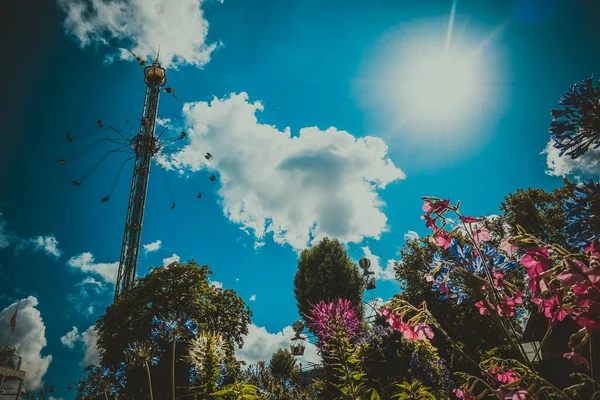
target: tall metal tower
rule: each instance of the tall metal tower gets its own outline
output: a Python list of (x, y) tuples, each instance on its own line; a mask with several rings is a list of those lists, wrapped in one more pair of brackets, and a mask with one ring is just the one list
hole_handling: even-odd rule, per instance
[[(147, 67), (145, 61), (131, 52), (140, 66), (144, 67), (144, 79), (146, 90), (139, 131), (129, 121), (125, 120), (130, 131), (123, 131), (98, 120), (97, 124), (100, 131), (116, 133), (117, 136), (99, 138), (79, 152), (70, 157), (57, 159), (61, 165), (67, 165), (79, 158), (82, 154), (97, 148), (103, 144), (108, 144), (112, 149), (104, 152), (103, 156), (86, 172), (79, 178), (72, 181), (74, 186), (80, 187), (90, 176), (110, 155), (120, 153), (128, 156), (121, 165), (108, 191), (101, 200), (104, 204), (109, 201), (125, 166), (129, 161), (134, 160), (134, 165), (127, 212), (114, 297), (115, 301), (125, 292), (133, 287), (135, 281), (149, 177), (150, 167), (153, 160), (160, 163), (165, 160), (174, 164), (178, 163), (173, 155), (182, 153), (191, 158), (198, 155), (188, 153), (185, 147), (190, 147), (196, 152), (201, 151), (192, 144), (186, 132), (179, 132), (176, 137), (163, 137), (166, 131), (172, 130), (168, 125), (163, 125), (160, 133), (156, 134), (157, 116), (160, 92), (163, 91), (181, 102), (174, 94), (175, 89), (166, 86), (166, 71), (161, 66), (158, 55), (153, 63)], [(165, 174), (167, 189), (172, 201), (170, 209), (174, 211), (176, 204)], [(72, 143), (84, 138), (66, 134), (67, 141)], [(207, 162), (213, 162), (214, 156), (208, 151), (204, 156)], [(209, 176), (210, 182), (215, 182), (218, 178), (213, 174)], [(198, 192), (196, 196), (197, 201), (202, 198), (202, 193)], [(176, 147), (184, 143), (188, 143), (183, 147)]]
[(135, 279), (145, 207), (150, 168), (153, 156), (157, 154), (161, 148), (159, 140), (155, 135), (156, 121), (161, 88), (166, 82), (166, 71), (161, 66), (157, 56), (156, 61), (151, 65), (144, 68), (144, 80), (146, 84), (146, 90), (142, 115), (139, 133), (130, 141), (135, 153), (135, 159), (126, 220), (124, 232), (114, 299), (116, 301), (118, 297), (133, 286)]

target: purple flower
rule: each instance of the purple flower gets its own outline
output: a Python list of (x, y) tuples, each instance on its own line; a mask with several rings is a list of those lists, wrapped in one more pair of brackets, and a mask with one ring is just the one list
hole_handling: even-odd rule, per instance
[(309, 323), (308, 324), (309, 329), (315, 333), (321, 343), (326, 343), (328, 339), (338, 335), (342, 335), (350, 339), (356, 338), (360, 331), (360, 320), (353, 307), (350, 301), (346, 299), (337, 298), (337, 299), (329, 303), (322, 301), (312, 307), (308, 316)]

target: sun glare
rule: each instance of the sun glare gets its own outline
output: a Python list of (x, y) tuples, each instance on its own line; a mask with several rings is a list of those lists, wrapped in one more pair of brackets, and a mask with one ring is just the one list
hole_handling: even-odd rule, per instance
[(409, 120), (415, 122), (432, 122), (450, 124), (466, 117), (470, 109), (474, 107), (480, 94), (479, 88), (481, 87), (480, 74), (476, 58), (465, 52), (439, 50), (441, 51), (421, 54), (410, 61), (407, 70), (402, 73), (403, 77), (397, 86), (403, 98), (404, 110)]

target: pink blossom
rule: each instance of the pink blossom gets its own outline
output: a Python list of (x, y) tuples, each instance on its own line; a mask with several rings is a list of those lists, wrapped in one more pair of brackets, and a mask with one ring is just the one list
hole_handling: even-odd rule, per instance
[(566, 353), (562, 356), (565, 358), (571, 360), (571, 362), (575, 365), (582, 365), (582, 364), (588, 368), (589, 370), (589, 364), (587, 360), (580, 354), (575, 352), (570, 352), (572, 353)]
[(491, 235), (489, 231), (484, 226), (476, 228), (473, 232), (472, 231), (474, 241), (478, 244), (482, 242), (488, 241), (491, 239)]
[(509, 383), (518, 379), (519, 379), (519, 376), (514, 372), (510, 370), (503, 370), (498, 368), (494, 368), (494, 369), (488, 371), (488, 373), (494, 377), (498, 382), (503, 383)]
[(529, 248), (527, 254), (520, 260), (521, 264), (525, 267), (530, 278), (535, 278), (540, 274), (548, 269), (550, 262), (550, 257), (548, 249), (533, 246)]
[(571, 287), (575, 284), (581, 281), (582, 277), (579, 275), (573, 274), (569, 272), (562, 272), (558, 274), (557, 273), (556, 278), (560, 280), (563, 286), (567, 288)]
[(470, 216), (460, 216), (459, 219), (464, 223), (471, 223), (480, 222), (481, 220), (481, 219)]
[(431, 204), (433, 214), (434, 213), (439, 214), (445, 211), (449, 205), (450, 204), (450, 200), (440, 200), (436, 201)]
[(419, 339), (423, 340), (424, 339), (428, 338), (429, 339), (433, 339), (434, 335), (433, 331), (432, 330), (427, 324), (423, 323), (418, 323), (415, 328), (414, 330), (417, 334)]
[(322, 301), (312, 307), (308, 316), (309, 323), (308, 326), (315, 334), (321, 342), (326, 342), (329, 338), (338, 334), (342, 334), (351, 339), (358, 335), (360, 328), (360, 321), (350, 301), (346, 299), (337, 298), (335, 301), (327, 303)]
[(600, 330), (600, 303), (594, 302), (588, 309), (588, 310), (580, 314), (577, 318), (577, 323), (581, 326), (585, 328), (587, 332), (595, 332)]
[(428, 200), (424, 200), (422, 207), (422, 210), (428, 214), (430, 214), (432, 210), (431, 203), (432, 202)]
[(426, 281), (429, 282), (433, 282), (435, 278), (433, 274), (425, 274), (424, 276)]
[(543, 305), (544, 311), (546, 318), (550, 319), (551, 326), (553, 325), (558, 321), (563, 321), (567, 314), (566, 311), (562, 308), (562, 304), (561, 299), (557, 293), (550, 298), (543, 301)]
[(462, 389), (454, 389), (453, 392), (456, 396), (458, 398), (462, 400), (477, 400), (476, 396), (474, 395), (470, 392), (466, 390)]
[(435, 218), (432, 218), (428, 215), (426, 215), (422, 217), (426, 222), (426, 227), (429, 228), (437, 229), (436, 221)]
[(600, 259), (600, 251), (597, 250), (594, 242), (592, 242), (586, 249), (585, 247), (584, 253), (589, 255), (589, 256), (593, 258)]
[(437, 234), (430, 238), (430, 242), (444, 249), (448, 249), (451, 243), (451, 239), (447, 232), (442, 230), (437, 233)]
[(533, 399), (533, 398), (530, 393), (526, 390), (524, 390), (523, 389), (512, 393), (512, 400), (524, 400)]
[(510, 256), (512, 256), (517, 249), (518, 251), (519, 247), (510, 239), (506, 239), (501, 242), (499, 248), (502, 250)]
[(479, 301), (475, 303), (475, 306), (478, 308), (481, 315), (489, 315), (489, 311), (485, 304), (484, 305), (483, 301)]
[(404, 329), (401, 330), (403, 337), (409, 340), (417, 340), (419, 337), (417, 333), (408, 325), (404, 325)]

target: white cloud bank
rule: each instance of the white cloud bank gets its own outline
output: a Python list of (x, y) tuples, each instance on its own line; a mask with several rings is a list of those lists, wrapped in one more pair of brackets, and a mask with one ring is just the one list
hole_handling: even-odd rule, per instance
[(600, 149), (591, 149), (584, 155), (574, 160), (571, 159), (567, 156), (560, 157), (558, 149), (554, 148), (550, 140), (542, 153), (546, 155), (547, 168), (546, 173), (552, 176), (560, 176), (562, 177), (571, 176), (578, 180), (588, 177), (600, 177)]
[[(203, 0), (58, 0), (59, 7), (67, 14), (63, 25), (67, 33), (76, 37), (82, 47), (98, 44), (105, 45), (118, 44), (126, 47), (145, 60), (153, 60), (160, 45), (160, 59), (164, 66), (193, 65), (200, 67), (206, 64), (217, 45), (206, 43), (209, 25), (201, 8)], [(128, 51), (121, 49), (120, 54), (114, 55), (123, 59), (132, 58)]]
[(176, 254), (171, 255), (173, 256), (163, 259), (163, 266), (168, 266), (173, 263), (175, 262), (179, 262), (180, 261), (180, 257)]
[(119, 262), (107, 263), (96, 263), (94, 257), (91, 253), (87, 252), (71, 257), (66, 263), (71, 267), (86, 273), (91, 273), (99, 276), (106, 282), (115, 284), (117, 278)]
[(58, 240), (52, 235), (48, 235), (46, 236), (38, 236), (33, 238), (21, 240), (19, 244), (16, 249), (17, 252), (27, 249), (31, 249), (35, 252), (40, 251), (44, 252), (46, 255), (51, 256), (58, 259), (62, 253), (58, 248)]
[(159, 250), (162, 246), (162, 241), (160, 240), (155, 240), (157, 241), (144, 245), (143, 244), (143, 248), (145, 252), (146, 253), (155, 252)]
[[(258, 122), (256, 113), (264, 109), (260, 102), (249, 102), (246, 92), (222, 99), (186, 104), (183, 111), (186, 121), (191, 144), (171, 159), (162, 161), (164, 167), (195, 171), (206, 167), (218, 171), (221, 187), (219, 191), (225, 216), (248, 232), (252, 232), (259, 244), (266, 234), (272, 234), (277, 244), (289, 244), (298, 251), (326, 236), (338, 238), (342, 243), (359, 242), (365, 237), (379, 238), (386, 229), (387, 218), (381, 209), (384, 204), (377, 192), (396, 180), (404, 179), (405, 175), (387, 156), (387, 146), (380, 138), (372, 137), (356, 138), (349, 133), (332, 127), (324, 131), (314, 127), (301, 128), (297, 137), (292, 137), (289, 127), (282, 131), (273, 126)], [(204, 157), (207, 151), (216, 157), (209, 163)]]
[(86, 331), (79, 333), (78, 328), (73, 325), (72, 329), (60, 338), (62, 344), (71, 349), (73, 349), (77, 346), (81, 345), (85, 355), (80, 363), (81, 366), (95, 365), (99, 365), (100, 359), (99, 351), (97, 346), (98, 334), (93, 324)]
[[(242, 349), (236, 349), (236, 354), (237, 358), (250, 364), (254, 364), (260, 360), (264, 360), (268, 362), (273, 354), (280, 348), (290, 349), (291, 338), (296, 336), (291, 326), (287, 326), (281, 331), (277, 333), (270, 333), (263, 327), (258, 327), (254, 324), (248, 325), (248, 333), (244, 338), (244, 345)], [(304, 365), (308, 365), (309, 362), (316, 363), (321, 363), (321, 358), (318, 354), (316, 345), (304, 341), (306, 347), (304, 356), (298, 357), (298, 361)]]
[(45, 336), (45, 326), (40, 313), (36, 308), (38, 301), (36, 297), (30, 296), (10, 305), (0, 312), (0, 332), (7, 333), (10, 331), (10, 320), (13, 315), (18, 303), (19, 307), (16, 322), (16, 328), (11, 336), (10, 345), (18, 349), (18, 353), (22, 358), (21, 370), (26, 371), (25, 390), (29, 390), (41, 387), (42, 379), (47, 371), (52, 359), (51, 355), (42, 356), (41, 351), (47, 344)]

